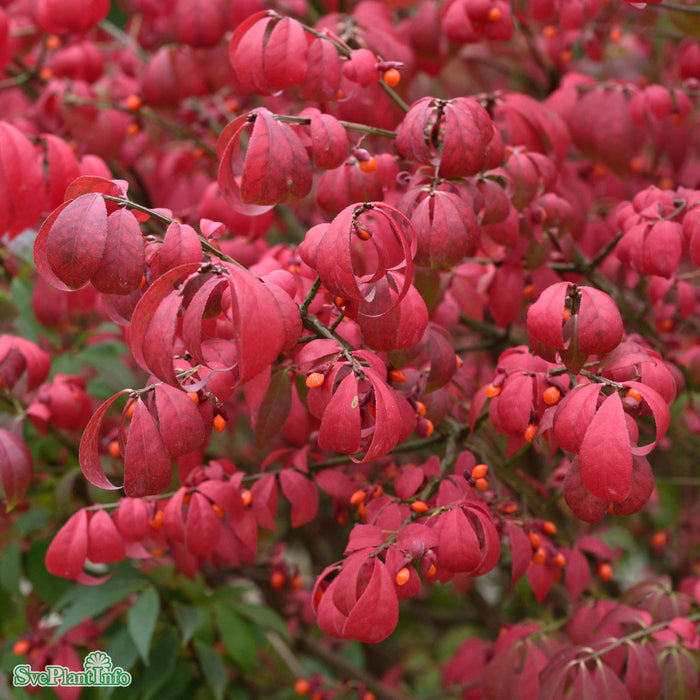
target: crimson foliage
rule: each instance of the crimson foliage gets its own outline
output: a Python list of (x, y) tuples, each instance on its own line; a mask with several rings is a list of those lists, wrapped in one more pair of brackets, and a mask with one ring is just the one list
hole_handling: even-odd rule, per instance
[[(23, 654), (35, 670), (52, 663), (80, 670), (80, 651), (103, 648), (134, 675), (133, 697), (168, 696), (362, 698), (695, 698), (700, 692), (698, 531), (698, 269), (700, 264), (699, 27), (692, 4), (580, 0), (284, 0), (5, 0), (0, 8), (0, 218), (3, 316), (0, 339), (0, 481), (6, 512), (0, 517), (0, 619), (8, 620), (0, 664), (8, 674)], [(77, 698), (80, 688), (57, 687), (60, 698)], [(382, 643), (380, 655), (360, 646)]]

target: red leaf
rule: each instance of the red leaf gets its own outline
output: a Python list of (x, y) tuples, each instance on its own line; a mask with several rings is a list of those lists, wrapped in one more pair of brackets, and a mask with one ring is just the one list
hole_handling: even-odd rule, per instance
[(397, 443), (402, 431), (402, 419), (395, 392), (387, 385), (386, 381), (374, 371), (368, 369), (364, 371), (372, 385), (375, 401), (375, 424), (371, 442), (362, 460), (364, 462), (372, 461), (390, 452)]
[(532, 556), (532, 545), (527, 535), (520, 526), (510, 520), (506, 520), (506, 524), (511, 552), (512, 562), (512, 567), (511, 586), (515, 584), (526, 572), (531, 562)]
[(597, 497), (617, 502), (624, 500), (630, 491), (632, 483), (632, 457), (629, 432), (627, 428), (623, 406), (618, 393), (614, 391), (603, 403), (594, 416), (582, 441), (579, 456), (579, 466), (582, 480), (590, 492)]
[(99, 453), (100, 437), (100, 431), (104, 417), (111, 405), (117, 398), (125, 393), (130, 393), (132, 389), (123, 389), (105, 401), (93, 415), (84, 430), (79, 447), (79, 462), (84, 475), (91, 483), (103, 489), (114, 490), (121, 488), (121, 485), (114, 485), (106, 476), (101, 465)]
[(563, 491), (565, 501), (576, 517), (586, 522), (594, 524), (599, 522), (607, 512), (610, 501), (593, 495), (583, 482), (579, 468), (579, 460), (578, 456), (572, 460), (564, 480)]
[(307, 42), (305, 30), (299, 21), (285, 17), (276, 23), (265, 44), (263, 62), (267, 82), (274, 91), (304, 83), (307, 70)]
[(311, 151), (314, 166), (321, 169), (332, 169), (340, 167), (348, 157), (349, 143), (346, 130), (336, 118), (331, 115), (320, 113), (313, 113), (310, 117)]
[(602, 387), (600, 384), (587, 384), (574, 387), (558, 405), (554, 417), (554, 437), (561, 448), (570, 452), (578, 453), (586, 433), (596, 411), (598, 396)]
[(319, 433), (318, 444), (321, 449), (341, 452), (347, 454), (353, 454), (359, 451), (361, 442), (359, 401), (357, 380), (352, 372), (341, 380), (337, 389), (323, 412)]
[(471, 523), (464, 513), (461, 507), (455, 507), (440, 516), (439, 522), (440, 530), (440, 536), (438, 550), (440, 565), (448, 571), (469, 573), (478, 567), (482, 559), (482, 555), (478, 538)]
[(46, 260), (54, 275), (71, 289), (77, 289), (86, 285), (99, 269), (108, 235), (107, 211), (103, 197), (98, 194), (85, 194), (68, 203), (60, 212), (48, 231), (45, 250)]
[(576, 601), (585, 589), (591, 578), (591, 573), (588, 561), (583, 553), (577, 549), (572, 549), (565, 552), (566, 559), (565, 580), (565, 585), (570, 597), (572, 601)]
[(291, 405), (291, 382), (288, 370), (283, 367), (272, 372), (269, 385), (260, 405), (254, 425), (257, 445), (261, 447), (269, 443), (281, 430), (290, 413)]
[(123, 540), (111, 518), (102, 508), (92, 514), (88, 526), (88, 543), (87, 558), (94, 563), (103, 563), (118, 562), (125, 558), (126, 554)]
[(635, 700), (654, 700), (661, 695), (662, 687), (662, 679), (660, 667), (654, 650), (650, 644), (627, 642), (627, 660), (625, 676), (625, 684), (630, 695)]
[(173, 222), (168, 227), (159, 252), (157, 265), (159, 275), (173, 268), (189, 263), (202, 263), (202, 247), (200, 239), (195, 230), (190, 225)]
[(578, 287), (580, 294), (580, 303), (578, 311), (578, 349), (583, 354), (603, 354), (612, 350), (621, 342), (624, 332), (622, 320), (619, 310), (614, 300), (603, 292), (592, 287)]
[(291, 504), (291, 527), (298, 527), (312, 520), (316, 515), (318, 508), (318, 491), (313, 481), (295, 470), (285, 469), (280, 472), (280, 483), (283, 494)]
[(160, 494), (167, 490), (172, 480), (172, 467), (169, 455), (154, 419), (144, 402), (138, 397), (128, 431), (124, 461), (124, 488), (127, 496), (136, 497)]
[(638, 391), (643, 400), (652, 412), (656, 425), (656, 436), (654, 441), (647, 445), (639, 447), (638, 446), (632, 447), (632, 453), (639, 456), (647, 455), (651, 452), (665, 434), (670, 424), (670, 411), (667, 404), (658, 392), (645, 384), (634, 381), (623, 382), (625, 387)]
[(512, 301), (522, 294), (524, 284), (524, 276), (522, 260), (508, 261), (498, 267), (489, 290), (489, 309), (496, 323), (503, 328), (516, 319), (520, 311), (520, 305)]
[(274, 519), (277, 514), (277, 482), (274, 474), (265, 474), (253, 484), (251, 488), (252, 496), (252, 508), (258, 523), (261, 527), (274, 531), (275, 527)]
[(132, 213), (126, 209), (118, 209), (107, 217), (108, 229), (103, 254), (97, 269), (91, 280), (94, 288), (103, 293), (125, 295), (139, 288), (142, 279), (145, 261), (143, 236), (138, 222)]
[(308, 47), (307, 58), (307, 70), (306, 75), (299, 87), (299, 95), (303, 100), (322, 102), (335, 98), (339, 89), (341, 77), (341, 68), (338, 52), (331, 42), (320, 38), (315, 38)]
[(20, 130), (8, 123), (0, 120), (0, 200), (3, 204), (0, 208), (0, 232), (8, 232), (10, 240), (37, 222), (45, 206), (45, 188), (43, 172), (34, 146)]
[(221, 521), (217, 516), (209, 500), (199, 493), (195, 492), (191, 497), (188, 507), (187, 521), (185, 531), (185, 545), (188, 552), (197, 556), (208, 556), (215, 547), (219, 539), (221, 528)]
[(121, 500), (114, 517), (118, 529), (123, 538), (128, 542), (139, 542), (145, 535), (148, 529), (148, 510), (145, 502), (141, 499), (127, 498)]
[(562, 320), (569, 283), (562, 282), (548, 286), (540, 295), (535, 303), (529, 308), (527, 316), (527, 325), (529, 333), (536, 339), (547, 346), (558, 349), (563, 349), (565, 344), (562, 332)]
[[(311, 164), (299, 138), (288, 124), (279, 122), (266, 110), (261, 109), (257, 112), (244, 161), (240, 185), (240, 198), (244, 203), (262, 206), (269, 206), (297, 201), (307, 195), (311, 191), (312, 177)], [(221, 167), (227, 167), (226, 154), (222, 160)]]
[(82, 573), (88, 550), (88, 528), (87, 513), (86, 509), (81, 509), (66, 522), (53, 539), (47, 550), (45, 561), (46, 569), (53, 575), (71, 579), (75, 579)]
[(10, 511), (23, 497), (31, 482), (33, 471), (33, 461), (30, 451), (21, 439), (14, 434), (4, 429), (0, 429), (0, 482), (6, 503), (6, 511)]
[(170, 455), (176, 457), (192, 452), (202, 446), (208, 436), (200, 412), (190, 397), (183, 391), (164, 384), (157, 384), (155, 390), (155, 400), (158, 417), (160, 435)]

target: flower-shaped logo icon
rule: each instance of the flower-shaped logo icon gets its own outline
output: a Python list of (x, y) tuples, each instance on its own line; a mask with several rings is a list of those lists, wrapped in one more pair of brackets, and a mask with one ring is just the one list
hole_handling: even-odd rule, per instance
[(85, 659), (83, 665), (86, 672), (92, 669), (98, 669), (108, 672), (112, 670), (112, 665), (113, 663), (109, 655), (103, 651), (93, 651), (88, 654)]

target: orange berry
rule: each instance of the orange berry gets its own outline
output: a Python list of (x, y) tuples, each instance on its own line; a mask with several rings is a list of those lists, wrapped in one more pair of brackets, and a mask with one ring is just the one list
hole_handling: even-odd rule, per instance
[(610, 40), (615, 43), (619, 42), (622, 36), (622, 32), (619, 27), (615, 27), (610, 31), (609, 36)]
[(14, 644), (12, 648), (12, 653), (18, 656), (21, 656), (27, 653), (30, 649), (31, 645), (29, 641), (25, 639), (18, 639)]
[(198, 160), (204, 157), (205, 153), (206, 153), (204, 149), (201, 147), (196, 147), (191, 153), (193, 160)]
[(118, 441), (117, 439), (110, 441), (108, 448), (109, 455), (115, 458), (120, 458), (121, 454)]
[(309, 694), (311, 686), (308, 680), (304, 679), (298, 679), (294, 684), (294, 692), (299, 696), (305, 696)]
[(477, 464), (474, 468), (471, 473), (472, 478), (477, 479), (484, 478), (488, 471), (488, 465), (481, 463), (483, 464)]
[(283, 571), (276, 570), (272, 572), (269, 582), (272, 589), (277, 591), (281, 591), (285, 587), (286, 583), (286, 577)]
[(573, 54), (572, 51), (567, 49), (560, 52), (559, 57), (560, 62), (564, 63), (568, 63), (573, 58)]
[(552, 562), (556, 565), (560, 567), (562, 567), (566, 565), (566, 558), (562, 553), (558, 552), (557, 554), (552, 557)]
[(550, 406), (556, 405), (559, 401), (561, 397), (561, 393), (559, 389), (555, 386), (551, 386), (543, 391), (543, 397), (544, 403)]
[(637, 402), (639, 404), (641, 404), (642, 400), (642, 396), (638, 390), (632, 388), (627, 391), (627, 392), (625, 396), (631, 398)]
[(131, 419), (133, 416), (135, 410), (136, 400), (133, 400), (129, 403), (128, 403), (125, 409), (125, 414), (126, 418)]
[(651, 546), (656, 549), (660, 549), (666, 546), (668, 539), (668, 534), (664, 531), (661, 531), (654, 533), (651, 539)]
[(359, 519), (363, 521), (366, 519), (367, 513), (367, 509), (366, 505), (363, 503), (357, 507), (357, 514)]
[(397, 585), (401, 586), (405, 585), (408, 581), (410, 577), (410, 570), (406, 567), (402, 567), (397, 573), (395, 578)]
[(425, 404), (419, 401), (416, 401), (416, 411), (419, 415), (424, 416), (427, 414), (427, 410)]
[(159, 529), (163, 527), (164, 518), (164, 514), (162, 510), (157, 510), (152, 518), (148, 521), (150, 526), (155, 529)]
[(524, 287), (523, 292), (523, 297), (526, 299), (533, 299), (535, 294), (535, 289), (533, 284), (529, 284)]
[(365, 691), (362, 696), (362, 700), (376, 700), (376, 696), (373, 692), (369, 691)]
[(245, 507), (249, 506), (252, 502), (252, 493), (249, 489), (244, 489), (240, 494), (242, 504)]
[(401, 77), (400, 73), (396, 68), (392, 68), (385, 71), (383, 75), (384, 82), (391, 87), (394, 87), (399, 84)]
[(659, 323), (658, 327), (661, 332), (668, 332), (672, 330), (674, 325), (672, 319), (665, 319)]
[(336, 100), (340, 100), (343, 99), (344, 95), (343, 91), (339, 89), (334, 96), (335, 101)]
[(407, 382), (407, 378), (403, 371), (399, 369), (392, 369), (389, 373), (389, 377), (392, 382), (399, 383), (403, 383)]
[(322, 373), (318, 372), (311, 372), (306, 378), (305, 383), (308, 388), (316, 388), (321, 386), (325, 382), (325, 377)]
[(502, 14), (501, 10), (497, 7), (492, 7), (489, 11), (487, 16), (488, 20), (493, 22), (497, 21), (501, 18)]
[(571, 310), (567, 308), (566, 307), (563, 311), (562, 316), (562, 324), (566, 323), (569, 319), (571, 315)]
[(226, 425), (226, 421), (221, 414), (217, 414), (213, 420), (213, 426), (216, 431), (220, 433), (225, 429)]
[(541, 547), (540, 547), (532, 553), (532, 562), (536, 564), (543, 564), (546, 560), (546, 551)]
[(134, 94), (130, 94), (126, 99), (126, 106), (128, 110), (133, 111), (137, 111), (141, 108), (142, 104), (142, 100), (140, 96)]
[(613, 576), (613, 569), (611, 565), (607, 563), (600, 563), (597, 570), (599, 578), (603, 581), (609, 581)]
[(549, 535), (555, 535), (557, 532), (557, 526), (551, 521), (542, 521), (541, 527), (544, 532)]
[(377, 160), (372, 156), (367, 160), (359, 161), (359, 166), (363, 173), (371, 173), (377, 170)]
[(47, 50), (54, 50), (58, 49), (61, 45), (61, 40), (59, 36), (51, 34), (47, 36), (45, 42), (45, 46)]
[(433, 434), (434, 430), (434, 426), (432, 422), (428, 419), (425, 419), (426, 426), (425, 429), (425, 433), (426, 433), (425, 437), (429, 437)]
[(425, 513), (428, 509), (428, 505), (424, 501), (420, 500), (415, 500), (411, 505), (412, 510), (417, 513), (422, 514), (420, 513)]
[(368, 240), (372, 238), (372, 233), (368, 230), (359, 226), (356, 226), (355, 229), (359, 238), (362, 240)]
[(194, 392), (188, 392), (187, 395), (194, 403), (195, 405), (199, 405), (199, 397), (198, 393)]
[(293, 590), (298, 590), (302, 589), (304, 584), (303, 579), (299, 574), (295, 574), (291, 581), (291, 586)]
[(379, 486), (376, 486), (373, 492), (371, 497), (374, 499), (381, 497), (384, 493), (383, 488), (381, 485), (377, 485)]
[(338, 308), (342, 308), (343, 307), (345, 303), (345, 299), (337, 295), (334, 299), (334, 303)]
[(321, 691), (317, 691), (311, 696), (311, 700), (324, 700), (324, 693)]
[(547, 39), (552, 39), (557, 33), (557, 28), (552, 25), (548, 25), (543, 28), (542, 33), (543, 37)]
[(489, 483), (488, 485), (488, 480), (484, 478), (478, 478), (475, 482), (475, 488), (478, 490), (482, 491), (486, 491), (488, 489)]
[(512, 502), (507, 502), (509, 503), (504, 503), (501, 507), (501, 512), (505, 514), (511, 514), (515, 513), (518, 509), (518, 505)]
[(224, 517), (225, 513), (224, 509), (216, 503), (212, 503), (212, 508), (214, 512), (218, 519), (222, 519)]
[(492, 382), (486, 386), (485, 392), (488, 398), (495, 398), (500, 394), (502, 390), (500, 386), (495, 386)]
[(536, 550), (541, 546), (541, 541), (539, 535), (531, 531), (528, 535), (532, 548)]
[(350, 496), (350, 503), (353, 505), (360, 505), (365, 501), (366, 497), (366, 492), (363, 490), (357, 490)]
[(192, 495), (192, 493), (187, 493), (183, 496), (182, 503), (182, 504), (186, 506), (187, 504), (188, 506), (191, 501)]
[(126, 130), (126, 134), (129, 136), (134, 136), (139, 133), (140, 129), (140, 128), (139, 124), (135, 122), (131, 122), (127, 127)]
[(457, 355), (455, 355), (455, 359), (456, 365), (458, 369), (462, 367), (463, 366), (463, 362), (461, 358)]
[(45, 67), (40, 70), (39, 75), (40, 79), (44, 81), (49, 81), (53, 76), (54, 75), (53, 70), (47, 67)]
[(437, 571), (436, 567), (434, 563), (431, 563), (430, 568), (426, 571), (425, 575), (427, 578), (431, 578), (436, 575)]
[(164, 555), (166, 550), (162, 548), (154, 548), (151, 553), (155, 556), (160, 556)]
[(536, 434), (536, 430), (535, 425), (529, 424), (524, 432), (524, 437), (527, 442), (532, 442)]

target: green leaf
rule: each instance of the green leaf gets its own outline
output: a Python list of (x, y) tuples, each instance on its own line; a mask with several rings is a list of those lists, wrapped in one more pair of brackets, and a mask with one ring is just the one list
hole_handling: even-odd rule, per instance
[(73, 585), (71, 581), (53, 576), (45, 568), (45, 557), (49, 545), (49, 541), (36, 541), (31, 544), (27, 554), (25, 574), (32, 585), (34, 591), (43, 602), (53, 605), (65, 594), (72, 589)]
[(16, 522), (13, 529), (20, 537), (26, 537), (30, 534), (45, 528), (51, 514), (49, 510), (39, 507), (34, 507), (22, 515)]
[(228, 675), (225, 667), (221, 659), (213, 647), (198, 640), (194, 640), (194, 645), (201, 669), (209, 686), (212, 690), (216, 700), (222, 700), (228, 679)]
[(193, 606), (180, 603), (175, 601), (172, 605), (177, 623), (182, 633), (182, 646), (186, 646), (193, 634), (203, 623), (203, 617), (199, 608)]
[(111, 579), (98, 586), (90, 586), (78, 585), (71, 588), (55, 605), (57, 611), (62, 612), (62, 622), (55, 634), (56, 639), (87, 618), (94, 618), (131, 594), (143, 588), (147, 579), (131, 568), (118, 567)]
[(283, 619), (275, 612), (271, 609), (263, 606), (244, 603), (234, 601), (229, 604), (230, 609), (258, 625), (276, 631), (285, 641), (292, 641)]
[(149, 586), (139, 597), (129, 611), (127, 621), (128, 630), (144, 662), (148, 664), (149, 651), (153, 634), (160, 609), (160, 600), (156, 590)]
[(229, 608), (221, 607), (216, 610), (215, 615), (218, 625), (221, 638), (234, 663), (246, 674), (252, 672), (257, 659), (255, 634), (252, 628), (244, 619)]
[(143, 678), (143, 683), (141, 693), (138, 697), (148, 700), (160, 696), (159, 692), (163, 686), (168, 685), (177, 666), (179, 641), (178, 636), (174, 628), (168, 628), (158, 639), (151, 652), (150, 659), (150, 664), (147, 668)]
[(264, 446), (279, 433), (288, 417), (291, 407), (291, 382), (287, 368), (281, 367), (272, 372), (268, 389), (260, 406), (255, 426), (256, 441), (259, 448)]
[(19, 585), (21, 569), (21, 550), (18, 541), (12, 541), (7, 544), (2, 551), (2, 555), (0, 558), (0, 584), (7, 592), (15, 594), (20, 594), (20, 589)]
[(109, 655), (112, 660), (114, 667), (120, 667), (128, 670), (135, 664), (139, 656), (138, 650), (127, 628), (125, 627), (119, 627), (113, 635), (107, 642), (105, 646), (105, 650)]

